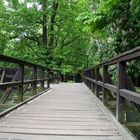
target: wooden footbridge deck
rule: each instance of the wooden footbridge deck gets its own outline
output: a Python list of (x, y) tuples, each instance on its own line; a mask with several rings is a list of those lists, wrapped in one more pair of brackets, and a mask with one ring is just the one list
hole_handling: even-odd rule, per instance
[(52, 86), (51, 90), (45, 93), (10, 113), (4, 117), (0, 119), (0, 140), (132, 140), (133, 138), (116, 120), (106, 108), (99, 100), (84, 84), (72, 83), (63, 83), (57, 84)]

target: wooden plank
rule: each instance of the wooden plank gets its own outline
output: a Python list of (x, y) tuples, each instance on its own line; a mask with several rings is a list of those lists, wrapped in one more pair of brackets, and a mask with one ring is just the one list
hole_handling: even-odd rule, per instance
[[(39, 117), (36, 117), (30, 118), (30, 121), (35, 121), (33, 120), (38, 121), (47, 121), (45, 122), (49, 121), (53, 121), (57, 122), (55, 121), (68, 122), (81, 122), (81, 124), (84, 122), (94, 122), (98, 121), (103, 122), (108, 122), (108, 120), (105, 116), (103, 117), (95, 117), (91, 119), (87, 118), (86, 119), (78, 118), (52, 118), (46, 117), (48, 118), (41, 117), (43, 118)], [(10, 118), (6, 118), (6, 122), (8, 120), (13, 120), (13, 121), (18, 119), (19, 120), (22, 122), (23, 121), (29, 120), (29, 118), (24, 116), (22, 117), (16, 117), (18, 116), (14, 117), (16, 116), (12, 117), (12, 115)]]
[(68, 115), (64, 114), (66, 115), (60, 114), (61, 115), (56, 114), (58, 115), (47, 114), (49, 113), (43, 114), (35, 114), (29, 113), (31, 114), (26, 113), (22, 113), (18, 114), (19, 113), (14, 114), (13, 112), (12, 116), (25, 116), (29, 118), (32, 117), (30, 118), (35, 117), (46, 117), (50, 118), (48, 117), (55, 118), (81, 118), (86, 119), (87, 118), (91, 119), (97, 116), (102, 118), (103, 117), (105, 116), (101, 116), (104, 114), (95, 114), (94, 116), (92, 115), (87, 115), (89, 114), (83, 115), (78, 114), (80, 115), (71, 115), (73, 114)]
[(0, 127), (3, 128), (26, 128), (30, 129), (28, 128), (33, 129), (58, 129), (63, 130), (61, 129), (68, 130), (93, 130), (91, 131), (96, 130), (115, 130), (115, 127), (111, 124), (112, 125), (106, 124), (100, 124), (100, 125), (98, 124), (94, 125), (96, 124), (92, 125), (66, 125), (64, 126), (63, 124), (59, 125), (51, 124), (53, 125), (46, 124), (48, 125), (34, 124), (27, 125), (25, 124), (17, 124), (11, 123), (13, 124), (9, 123), (3, 123), (5, 124), (0, 124)]
[(3, 140), (1, 139), (5, 140), (9, 140), (10, 137), (12, 140), (16, 139), (15, 140), (19, 139), (17, 140), (122, 140), (122, 138), (117, 136), (97, 136), (99, 137), (95, 136), (66, 136), (54, 135), (56, 136), (50, 135), (32, 135), (20, 134), (4, 133), (0, 133), (0, 139)]
[(23, 84), (21, 83), (23, 82), (15, 81), (17, 82), (12, 82), (0, 83), (0, 87), (3, 87), (1, 88), (6, 87), (11, 87), (19, 85)]
[(9, 133), (24, 134), (28, 134), (43, 135), (62, 135), (77, 136), (114, 136), (119, 135), (119, 132), (111, 130), (101, 130), (103, 129), (99, 130), (97, 129), (91, 130), (85, 131), (87, 130), (72, 130), (74, 129), (70, 130), (62, 129), (63, 130), (59, 129), (58, 130), (56, 129), (52, 129), (54, 130), (48, 129), (32, 129), (24, 128), (26, 129), (22, 128), (0, 128), (0, 133), (6, 133), (4, 132)]
[(1, 76), (0, 83), (3, 83), (4, 81), (4, 79), (6, 71), (4, 70), (3, 69)]
[(34, 64), (33, 63), (22, 60), (16, 59), (16, 58), (3, 55), (0, 55), (0, 61), (5, 61), (11, 63), (16, 63), (21, 65), (25, 65), (33, 67), (38, 67), (48, 69), (48, 68), (40, 65)]
[(140, 94), (139, 94), (136, 92), (130, 91), (125, 89), (121, 89), (120, 91), (120, 95), (125, 98), (129, 100), (130, 101), (131, 101), (140, 105)]
[(109, 90), (115, 93), (117, 93), (117, 86), (113, 85), (106, 83), (108, 84), (104, 84), (104, 87)]
[(68, 117), (72, 115), (73, 117), (77, 116), (88, 117), (86, 116), (90, 117), (88, 116), (92, 117), (93, 115), (97, 116), (101, 116), (105, 114), (98, 112), (91, 112), (93, 113), (89, 112), (84, 113), (86, 112), (82, 113), (84, 112), (77, 112), (79, 113), (75, 112), (68, 112), (64, 111), (62, 112), (58, 111), (60, 112), (56, 111), (44, 113), (44, 111), (40, 112), (36, 112), (38, 111), (34, 112), (24, 112), (26, 113), (19, 112), (15, 114), (20, 114), (25, 116), (26, 115), (33, 115), (33, 116), (37, 114), (40, 114), (46, 116), (44, 115), (51, 116), (67, 116)]
[(138, 127), (140, 130), (140, 122), (127, 122), (125, 125), (129, 127)]
[(101, 119), (97, 121), (98, 120), (94, 121), (88, 121), (90, 122), (86, 121), (82, 122), (83, 121), (63, 121), (57, 120), (55, 121), (51, 120), (53, 121), (49, 120), (50, 121), (42, 120), (30, 120), (32, 119), (28, 120), (30, 119), (26, 120), (16, 120), (13, 119), (9, 120), (5, 120), (6, 123), (10, 123), (23, 124), (28, 124), (26, 125), (34, 124), (49, 125), (47, 124), (51, 125), (55, 125), (53, 124), (58, 125), (65, 125), (63, 126), (68, 125), (87, 125), (85, 126), (90, 125), (99, 125), (97, 124), (102, 125), (108, 125), (111, 123), (109, 122), (104, 122), (104, 120), (101, 121)]

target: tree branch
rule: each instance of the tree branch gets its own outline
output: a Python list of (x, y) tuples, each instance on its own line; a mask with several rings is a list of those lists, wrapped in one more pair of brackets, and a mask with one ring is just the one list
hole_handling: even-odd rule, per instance
[(25, 38), (36, 42), (38, 43), (38, 46), (42, 45), (41, 44), (39, 40), (34, 38), (35, 37), (31, 37), (24, 35)]
[(79, 38), (81, 37), (79, 36), (76, 37), (69, 41), (63, 44), (63, 46), (69, 45), (69, 44), (73, 42)]

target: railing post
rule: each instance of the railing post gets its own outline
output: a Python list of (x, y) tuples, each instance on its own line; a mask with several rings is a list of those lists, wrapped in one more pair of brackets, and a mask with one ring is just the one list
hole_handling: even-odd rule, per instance
[(32, 71), (33, 79), (34, 80), (32, 84), (32, 91), (33, 93), (31, 94), (35, 95), (37, 93), (36, 89), (37, 91), (37, 80), (36, 82), (37, 78), (37, 67), (33, 67)]
[(106, 75), (108, 71), (108, 67), (106, 66), (104, 66), (103, 69), (103, 99), (102, 100), (105, 105), (106, 101), (106, 94), (104, 85), (107, 81), (107, 79)]
[[(92, 82), (90, 80), (89, 82), (89, 88), (91, 91), (91, 86)], [(89, 76), (88, 76), (91, 80), (91, 70), (89, 70)]]
[[(96, 68), (95, 71), (95, 78), (97, 82), (99, 79), (99, 68)], [(99, 87), (97, 83), (95, 85), (95, 93), (98, 98), (99, 96)]]
[(126, 83), (126, 71), (125, 73), (126, 66), (126, 62), (118, 62), (117, 65), (117, 94), (116, 109), (116, 117), (120, 122), (124, 122), (125, 116), (125, 111), (124, 113), (125, 107), (125, 100), (124, 98), (120, 96), (120, 89), (125, 89)]
[[(91, 78), (91, 72), (92, 71), (88, 70), (88, 78)], [(91, 81), (89, 79), (88, 84), (89, 89), (91, 89)]]
[[(85, 83), (88, 87), (88, 81), (89, 80), (85, 79)], [(88, 73), (86, 69), (85, 74), (85, 76), (88, 77)]]
[[(87, 69), (86, 74), (89, 79), (89, 70), (88, 71)], [(87, 85), (89, 89), (89, 80), (87, 80)]]
[(108, 66), (103, 66), (103, 87), (102, 92), (103, 90), (103, 96), (102, 100), (105, 105), (106, 103), (106, 90), (104, 86), (105, 83), (108, 82), (108, 77), (107, 79), (108, 71)]
[(24, 79), (24, 65), (19, 65), (18, 74), (18, 80), (21, 81), (21, 85), (18, 86), (18, 90), (17, 97), (18, 102), (22, 102), (23, 100), (23, 92), (24, 88), (23, 90), (24, 83), (23, 85)]
[(45, 69), (43, 68), (41, 68), (41, 79), (44, 81), (41, 81), (41, 89), (44, 89), (45, 75)]
[(84, 79), (85, 75), (85, 71), (83, 71), (82, 77), (83, 75), (82, 80), (83, 78), (83, 83), (86, 84), (85, 81), (86, 83), (85, 77)]
[[(94, 69), (92, 69), (91, 72), (91, 79), (93, 80), (95, 77), (94, 73)], [(95, 87), (93, 81), (91, 84), (91, 90), (93, 93), (95, 89), (93, 88)]]
[(48, 68), (47, 73), (47, 79), (48, 77), (47, 84), (47, 88), (50, 88), (50, 70)]

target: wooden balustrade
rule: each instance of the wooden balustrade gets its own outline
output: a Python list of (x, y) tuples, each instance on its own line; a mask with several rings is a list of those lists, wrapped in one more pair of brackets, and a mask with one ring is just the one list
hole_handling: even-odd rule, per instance
[[(102, 100), (105, 105), (107, 102), (107, 95), (110, 95), (111, 97), (112, 91), (115, 95), (116, 93), (116, 118), (121, 121), (123, 121), (123, 110), (125, 107), (126, 106), (125, 101), (126, 100), (133, 102), (138, 107), (140, 104), (140, 94), (137, 93), (134, 89), (130, 83), (130, 81), (129, 77), (126, 72), (126, 64), (127, 62), (131, 62), (133, 60), (137, 60), (135, 59), (140, 58), (140, 47), (138, 47), (134, 49), (124, 53), (116, 57), (106, 61), (100, 64), (90, 68), (86, 69), (83, 73), (83, 80), (86, 85), (93, 91), (97, 97), (100, 97), (101, 92), (102, 94)], [(108, 69), (108, 67), (114, 65), (116, 66), (117, 76), (117, 84), (113, 86), (113, 82), (111, 80)], [(102, 75), (101, 77), (100, 70), (101, 68), (102, 70)], [(95, 86), (95, 90), (93, 89)]]
[[(27, 85), (31, 84), (32, 90), (32, 95), (36, 95), (37, 93), (37, 84), (40, 84), (41, 88), (44, 89), (44, 82), (47, 81), (47, 86), (48, 84), (47, 88), (49, 88), (50, 82), (49, 77), (50, 79), (49, 72), (50, 70), (46, 67), (39, 65), (35, 64), (25, 61), (17, 59), (12, 57), (1, 55), (0, 56), (0, 62), (6, 62), (16, 64), (18, 68), (17, 78), (14, 80), (10, 82), (8, 82), (0, 83), (0, 88), (10, 88), (12, 89), (9, 91), (9, 95), (11, 90), (13, 89), (12, 88), (16, 87), (18, 91), (17, 93), (17, 97), (18, 101), (19, 102), (23, 101), (24, 91), (25, 93), (24, 88), (24, 86)], [(32, 69), (31, 73), (32, 73), (31, 79), (25, 80), (24, 73), (25, 75), (25, 66), (30, 68)], [(3, 100), (1, 98), (1, 103), (5, 103), (5, 102), (9, 96), (8, 94), (6, 98), (5, 96)], [(38, 74), (38, 70), (39, 71), (41, 76), (39, 78)]]

